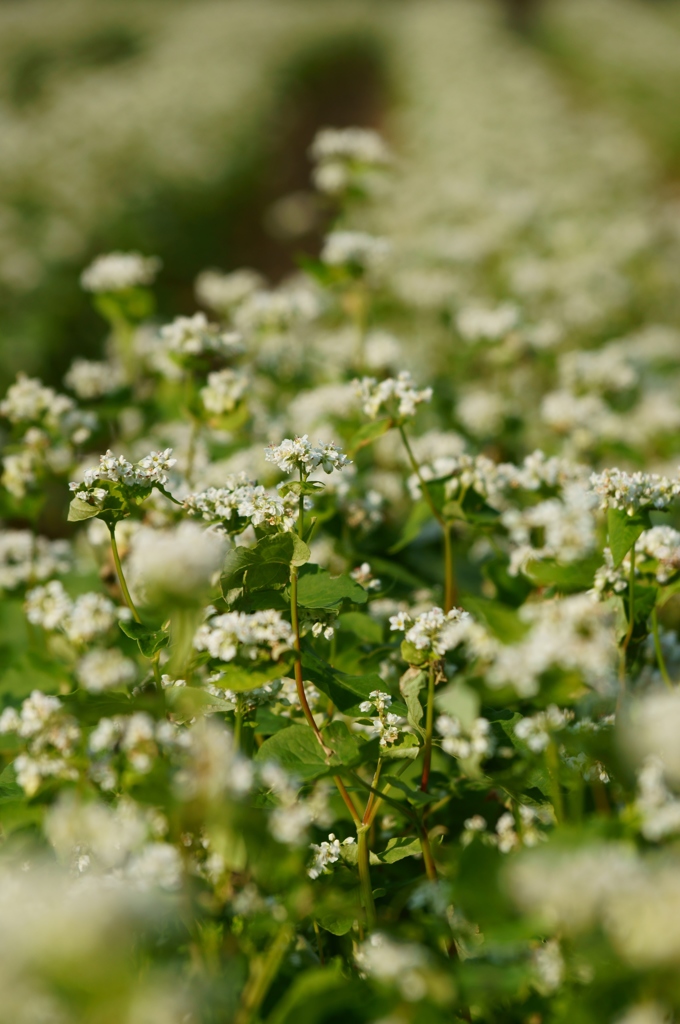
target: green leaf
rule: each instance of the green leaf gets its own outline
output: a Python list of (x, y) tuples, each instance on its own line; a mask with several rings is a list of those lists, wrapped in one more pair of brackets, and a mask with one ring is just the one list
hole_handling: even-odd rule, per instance
[(64, 687), (70, 689), (73, 685), (64, 666), (38, 652), (27, 651), (21, 654), (10, 664), (0, 677), (0, 695), (21, 699), (26, 698), (35, 688), (46, 694), (58, 694)]
[(300, 576), (298, 584), (298, 605), (305, 608), (321, 609), (335, 607), (346, 599), (358, 604), (363, 604), (367, 602), (367, 594), (363, 587), (349, 577), (344, 575), (333, 578), (327, 571), (311, 572)]
[(422, 857), (422, 851), (419, 840), (408, 837), (395, 837), (390, 839), (385, 850), (377, 856), (379, 861), (386, 864), (392, 864), (408, 857)]
[(220, 686), (227, 690), (239, 692), (246, 692), (263, 686), (286, 675), (291, 669), (291, 660), (282, 660), (278, 662), (269, 664), (265, 667), (242, 666), (231, 663), (224, 666), (220, 680)]
[(383, 628), (381, 623), (365, 613), (351, 611), (343, 614), (337, 620), (338, 631), (351, 633), (363, 642), (374, 644), (381, 644), (383, 635)]
[(462, 681), (458, 681), (437, 694), (435, 698), (435, 702), (438, 709), (459, 719), (465, 729), (469, 731), (479, 714), (480, 706), (480, 700), (479, 695)]
[(169, 687), (164, 691), (165, 697), (179, 721), (186, 721), (198, 716), (204, 716), (209, 714), (233, 711), (235, 707), (234, 703), (223, 698), (215, 696), (202, 688), (185, 686), (187, 687)]
[(67, 521), (72, 522), (83, 521), (98, 516), (102, 510), (101, 506), (92, 504), (77, 495), (70, 502)]
[(357, 913), (349, 915), (340, 911), (321, 914), (318, 920), (322, 928), (334, 935), (339, 936), (347, 934), (352, 928), (359, 914), (359, 908), (357, 908)]
[[(226, 559), (221, 581), (223, 594), (227, 594), (229, 590), (242, 586), (247, 572), (249, 581), (254, 578), (257, 588), (272, 587), (274, 580), (279, 585), (287, 581), (290, 564), (303, 565), (310, 557), (309, 547), (295, 534), (288, 532), (264, 537), (252, 548), (239, 547), (230, 551)], [(251, 570), (255, 566), (259, 567), (259, 571), (253, 575)]]
[(428, 678), (426, 673), (416, 668), (410, 668), (400, 679), (400, 690), (406, 701), (408, 722), (421, 736), (425, 736), (425, 730), (420, 726), (424, 716), (424, 710), (419, 698), (420, 691), (427, 686)]
[(266, 563), (253, 565), (246, 570), (243, 579), (244, 586), (249, 590), (255, 591), (269, 589), (275, 587), (281, 587), (287, 584), (290, 578), (290, 569), (288, 564), (277, 562), (268, 562)]
[(411, 733), (404, 733), (397, 742), (385, 746), (380, 748), (380, 755), (385, 760), (401, 760), (406, 759), (413, 760), (418, 756), (420, 749), (420, 744), (418, 738)]
[(400, 646), (401, 657), (404, 661), (413, 666), (418, 666), (426, 664), (428, 660), (428, 652), (417, 648), (411, 641), (403, 640)]
[(344, 722), (334, 722), (322, 733), (326, 746), (334, 752), (328, 757), (309, 725), (294, 725), (277, 733), (265, 740), (256, 755), (255, 760), (259, 762), (274, 760), (303, 781), (310, 781), (330, 772), (339, 765), (355, 763), (360, 760), (358, 741), (350, 734)]
[(348, 452), (349, 456), (354, 456), (360, 449), (369, 445), (392, 428), (393, 422), (391, 418), (386, 418), (369, 422), (360, 428), (352, 437), (349, 443)]
[(432, 519), (432, 512), (429, 506), (424, 500), (420, 500), (413, 505), (403, 529), (399, 540), (388, 549), (388, 554), (396, 554), (415, 540), (420, 534), (425, 523)]
[(650, 529), (652, 525), (648, 509), (641, 510), (631, 516), (621, 510), (609, 508), (607, 517), (609, 545), (615, 567), (619, 566), (627, 553), (631, 550), (639, 536), (646, 530)]
[(293, 541), (293, 552), (291, 560), (291, 564), (298, 567), (308, 562), (311, 556), (311, 552), (309, 547), (296, 533), (291, 534)]
[(335, 669), (316, 655), (309, 646), (305, 646), (302, 653), (303, 676), (329, 697), (337, 708), (342, 712), (346, 712), (368, 699), (371, 691), (384, 688), (384, 682), (377, 673), (358, 676), (346, 674)]
[(292, 493), (298, 496), (312, 495), (324, 490), (326, 485), (323, 481), (290, 481), (277, 488), (282, 496)]
[(529, 629), (529, 625), (522, 621), (515, 610), (495, 601), (480, 597), (465, 597), (466, 609), (479, 619), (504, 643), (508, 644), (518, 642), (525, 636)]
[(119, 621), (119, 627), (124, 634), (133, 639), (137, 640), (140, 651), (144, 657), (151, 658), (159, 650), (169, 645), (169, 634), (162, 630), (154, 630), (144, 624), (133, 621)]
[(535, 583), (542, 586), (553, 586), (559, 593), (571, 593), (589, 589), (592, 585), (595, 572), (601, 564), (601, 557), (595, 556), (587, 559), (571, 563), (561, 564), (554, 560), (533, 560), (528, 563), (524, 570), (525, 575)]

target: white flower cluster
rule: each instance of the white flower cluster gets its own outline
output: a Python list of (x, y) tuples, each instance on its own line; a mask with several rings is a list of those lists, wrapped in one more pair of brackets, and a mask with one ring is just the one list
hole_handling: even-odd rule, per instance
[[(166, 720), (156, 721), (145, 712), (136, 712), (132, 714), (101, 718), (88, 739), (88, 748), (94, 759), (90, 768), (91, 776), (103, 790), (108, 791), (116, 787), (118, 779), (118, 767), (128, 767), (138, 774), (149, 774), (161, 751), (183, 750), (188, 748), (190, 740), (186, 730)], [(117, 766), (114, 761), (115, 756), (123, 762)]]
[(361, 973), (374, 978), (383, 984), (394, 985), (407, 1003), (415, 1003), (424, 998), (428, 990), (428, 979), (425, 974), (428, 967), (430, 958), (427, 949), (414, 943), (397, 942), (384, 933), (374, 931), (358, 948), (355, 954), (355, 961)]
[(308, 868), (307, 873), (311, 879), (315, 879), (327, 872), (328, 865), (336, 863), (340, 859), (342, 846), (351, 845), (355, 842), (354, 837), (349, 837), (340, 842), (333, 833), (329, 833), (328, 841), (324, 841), (320, 844), (311, 844), (311, 849), (314, 854), (313, 864)]
[(374, 377), (366, 377), (354, 381), (357, 396), (361, 402), (364, 413), (374, 420), (382, 410), (401, 420), (413, 417), (416, 413), (418, 404), (431, 401), (433, 392), (431, 386), (420, 390), (415, 387), (409, 371), (403, 371), (395, 378), (390, 377), (378, 382)]
[(464, 641), (471, 619), (470, 614), (457, 607), (446, 613), (438, 607), (433, 608), (418, 615), (414, 621), (408, 613), (402, 612), (390, 617), (390, 630), (405, 632), (405, 640), (419, 651), (427, 652), (432, 656), (440, 658)]
[(271, 609), (252, 613), (232, 612), (214, 616), (200, 626), (194, 638), (194, 647), (200, 651), (208, 651), (212, 658), (222, 662), (229, 662), (235, 659), (239, 654), (248, 660), (276, 660), (292, 646), (293, 634), (290, 624), (283, 619), (278, 611)]
[(134, 534), (128, 559), (128, 580), (136, 596), (142, 603), (159, 604), (194, 604), (202, 600), (215, 584), (223, 564), (226, 547), (225, 539), (217, 530), (207, 529), (192, 521), (182, 521), (176, 526), (161, 530), (143, 526)]
[[(660, 586), (666, 585), (680, 569), (680, 532), (669, 526), (656, 526), (642, 533), (634, 545), (636, 557), (635, 574), (636, 578), (646, 575), (652, 576)], [(614, 566), (611, 550), (606, 546), (603, 552), (605, 563), (596, 570), (593, 591), (599, 597), (604, 597), (611, 593), (621, 593), (627, 588), (630, 577), (631, 552), (627, 553), (618, 567)]]
[(465, 760), (472, 758), (478, 760), (491, 755), (495, 748), (495, 743), (490, 722), (485, 718), (478, 716), (467, 730), (457, 717), (445, 714), (438, 717), (436, 724), (437, 730), (443, 738), (442, 745), (443, 750), (452, 756)]
[(468, 306), (461, 309), (456, 318), (456, 325), (459, 333), (465, 342), (471, 343), (483, 340), (488, 341), (496, 341), (502, 339), (518, 326), (519, 320), (519, 310), (512, 304), (506, 303), (494, 308), (490, 308), (477, 305)]
[(217, 354), (228, 357), (235, 355), (243, 351), (240, 335), (234, 332), (225, 332), (219, 325), (210, 323), (204, 313), (198, 312), (189, 317), (179, 316), (173, 321), (161, 328), (160, 335), (168, 351), (178, 356), (194, 357)]
[(6, 707), (0, 716), (0, 733), (4, 734), (13, 732), (27, 741), (25, 753), (21, 753), (13, 762), (17, 781), (28, 796), (34, 796), (44, 778), (55, 777), (70, 780), (77, 778), (77, 771), (70, 762), (81, 734), (78, 726), (73, 719), (64, 712), (62, 702), (35, 689), (22, 705), (19, 713), (12, 707)]
[(320, 130), (315, 137), (309, 150), (310, 156), (314, 162), (313, 181), (318, 190), (330, 195), (339, 195), (354, 186), (363, 190), (370, 189), (372, 178), (367, 172), (382, 169), (390, 163), (391, 155), (383, 139), (377, 132), (363, 128), (352, 127), (340, 129), (328, 128)]
[(99, 693), (111, 689), (124, 687), (133, 682), (137, 674), (136, 664), (130, 659), (124, 656), (119, 648), (113, 648), (93, 648), (81, 658), (76, 667), (76, 677), (83, 687), (91, 693)]
[(36, 378), (31, 378), (23, 373), (18, 373), (16, 382), (9, 387), (6, 396), (0, 404), (0, 414), (16, 424), (23, 423), (43, 423), (50, 428), (55, 429), (59, 426), (59, 421), (67, 414), (74, 410), (74, 404), (71, 398), (59, 394)]
[(296, 520), (298, 512), (298, 502), (295, 495), (282, 496), (268, 492), (263, 486), (250, 481), (245, 473), (229, 476), (222, 487), (211, 487), (204, 491), (189, 495), (184, 501), (184, 505), (190, 514), (199, 515), (207, 521), (233, 524), (239, 530), (248, 522), (257, 527), (264, 525), (285, 531), (291, 530)]
[(525, 804), (519, 804), (520, 834), (516, 829), (517, 823), (513, 814), (507, 811), (500, 816), (495, 827), (495, 834), (487, 834), (487, 822), (479, 813), (465, 820), (461, 840), (462, 846), (468, 846), (477, 836), (481, 836), (484, 843), (498, 847), (501, 853), (508, 853), (522, 846), (533, 847), (547, 838), (546, 834), (538, 828), (538, 823), (547, 824), (554, 823), (554, 814), (550, 805), (536, 806)]
[(248, 389), (248, 377), (229, 368), (208, 373), (207, 384), (200, 389), (201, 400), (206, 411), (214, 415), (222, 415), (233, 411)]
[(95, 293), (108, 293), (125, 291), (133, 288), (152, 284), (161, 266), (161, 261), (156, 257), (146, 257), (136, 252), (111, 252), (97, 257), (83, 272), (80, 279), (82, 288), (87, 291)]
[(223, 273), (217, 270), (206, 270), (200, 273), (195, 284), (195, 294), (200, 303), (221, 316), (227, 316), (231, 311), (264, 285), (264, 280), (260, 274), (254, 270), (247, 268), (242, 268), (229, 273)]
[(615, 468), (605, 470), (600, 473), (593, 473), (590, 479), (593, 491), (599, 496), (601, 509), (611, 508), (624, 511), (631, 516), (643, 508), (666, 509), (680, 492), (680, 481), (656, 474), (637, 472), (631, 474)]
[(385, 239), (360, 231), (338, 230), (326, 235), (320, 256), (321, 261), (329, 266), (356, 268), (363, 272), (374, 271), (379, 269), (383, 266), (390, 251), (390, 243)]
[(661, 758), (650, 755), (644, 761), (638, 773), (638, 795), (635, 802), (635, 807), (640, 817), (640, 830), (645, 839), (651, 842), (659, 842), (669, 835), (677, 835), (680, 831), (680, 799), (672, 793), (666, 783), (666, 773), (664, 764)]
[(373, 726), (372, 728), (373, 734), (380, 737), (380, 746), (384, 748), (399, 741), (401, 733), (400, 729), (404, 722), (403, 718), (388, 711), (392, 703), (392, 697), (388, 694), (378, 690), (370, 692), (368, 700), (361, 703), (358, 709), (364, 714), (369, 714), (375, 710), (376, 715), (372, 717)]
[[(512, 547), (509, 569), (510, 575), (516, 575), (532, 559), (557, 559), (562, 563), (573, 562), (586, 556), (594, 550), (597, 540), (596, 525), (593, 511), (597, 503), (597, 497), (579, 482), (572, 482), (564, 487), (559, 497), (554, 497), (522, 509), (510, 508), (502, 512), (501, 522), (508, 531)], [(535, 545), (531, 542), (534, 536), (539, 536), (543, 542)]]
[(66, 540), (50, 540), (41, 536), (37, 536), (26, 530), (0, 530), (0, 590), (12, 590), (22, 585), (45, 580), (54, 575), (67, 572), (71, 565), (70, 545)]
[(382, 581), (374, 577), (369, 563), (365, 562), (359, 566), (352, 570), (349, 575), (353, 580), (361, 585), (366, 591), (380, 590), (382, 586)]
[(95, 361), (79, 358), (74, 360), (64, 379), (65, 385), (76, 394), (78, 398), (86, 401), (100, 398), (118, 390), (126, 383), (122, 368), (113, 362), (101, 361)]
[(533, 753), (540, 753), (546, 749), (551, 741), (552, 733), (559, 731), (565, 727), (574, 717), (574, 713), (569, 710), (564, 711), (552, 703), (546, 709), (531, 716), (521, 718), (514, 726), (514, 734), (525, 743)]
[(270, 444), (265, 450), (265, 457), (267, 461), (275, 463), (282, 472), (291, 473), (298, 469), (305, 477), (319, 467), (329, 474), (351, 464), (351, 460), (342, 452), (334, 442), (325, 442), (319, 441), (317, 445), (313, 445), (306, 434), (301, 437), (297, 437), (293, 439), (286, 438), (278, 445)]
[(317, 291), (308, 284), (297, 282), (284, 285), (275, 290), (257, 290), (251, 293), (236, 309), (233, 317), (236, 328), (246, 334), (252, 333), (285, 332), (296, 326), (306, 324), (316, 319), (321, 311), (321, 300)]
[(501, 645), (489, 638), (490, 667), (486, 679), (491, 687), (512, 686), (520, 696), (532, 696), (538, 692), (541, 678), (550, 668), (557, 668), (580, 673), (587, 685), (600, 692), (607, 692), (613, 680), (617, 650), (612, 628), (612, 612), (588, 594), (576, 594), (568, 597), (524, 605), (520, 611), (520, 618), (531, 627), (524, 639), (513, 645)]
[(112, 602), (103, 595), (93, 592), (80, 595), (73, 601), (67, 593), (60, 581), (54, 580), (46, 584), (32, 589), (26, 594), (25, 611), (29, 622), (50, 631), (61, 629), (70, 641), (76, 644), (84, 644), (109, 631), (117, 619), (116, 609)]
[[(172, 449), (168, 448), (163, 451), (153, 451), (134, 465), (122, 456), (117, 456), (110, 450), (100, 457), (99, 465), (84, 471), (82, 482), (70, 482), (70, 490), (80, 494), (94, 492), (95, 498), (101, 489), (95, 488), (96, 482), (109, 481), (121, 484), (125, 487), (150, 487), (155, 484), (164, 485), (168, 482), (168, 472), (175, 464), (177, 460), (171, 457)], [(99, 496), (104, 497), (105, 492)]]

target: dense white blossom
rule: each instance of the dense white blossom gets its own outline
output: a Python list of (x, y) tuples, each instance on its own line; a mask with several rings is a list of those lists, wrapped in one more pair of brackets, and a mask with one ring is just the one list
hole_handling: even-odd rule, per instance
[(219, 315), (224, 316), (228, 315), (232, 310), (265, 284), (264, 279), (257, 271), (247, 268), (242, 268), (226, 274), (216, 270), (206, 270), (201, 272), (196, 280), (195, 287), (195, 293), (199, 302)]
[(145, 526), (133, 536), (128, 562), (129, 582), (142, 601), (153, 604), (164, 601), (183, 604), (196, 602), (211, 589), (222, 566), (226, 550), (225, 539), (220, 533), (203, 527), (193, 521), (182, 521), (175, 527), (155, 530)]
[(305, 477), (318, 467), (328, 474), (352, 464), (351, 462), (335, 443), (319, 441), (316, 445), (309, 441), (308, 434), (292, 439), (286, 438), (278, 445), (270, 444), (265, 451), (266, 460), (275, 463), (282, 472), (291, 473), (298, 469)]
[(90, 400), (99, 398), (119, 390), (125, 383), (124, 375), (121, 367), (114, 363), (102, 361), (95, 361), (79, 358), (74, 361), (64, 378), (64, 384), (82, 400)]
[(374, 420), (382, 410), (400, 419), (410, 418), (414, 416), (419, 404), (430, 401), (433, 393), (430, 387), (417, 390), (409, 372), (403, 371), (395, 378), (390, 377), (378, 382), (374, 377), (366, 377), (355, 381), (356, 394), (360, 401), (365, 414)]
[(618, 469), (609, 469), (599, 473), (593, 473), (591, 477), (591, 487), (600, 500), (600, 507), (604, 509), (610, 508), (624, 511), (631, 516), (643, 508), (666, 509), (680, 492), (680, 480), (673, 480), (662, 475), (639, 472), (631, 474)]
[(136, 679), (137, 671), (135, 663), (130, 659), (124, 656), (118, 648), (94, 648), (81, 658), (76, 667), (76, 675), (79, 681), (85, 689), (92, 693), (98, 693), (111, 689), (126, 686)]
[(214, 415), (223, 415), (232, 411), (245, 394), (248, 388), (248, 378), (244, 375), (230, 369), (224, 369), (209, 373), (206, 386), (200, 389), (201, 400), (206, 411)]
[(96, 293), (107, 293), (124, 291), (133, 288), (152, 284), (161, 266), (161, 261), (156, 257), (146, 257), (136, 252), (112, 252), (98, 257), (82, 272), (81, 283), (84, 290)]
[(22, 585), (45, 580), (52, 576), (67, 572), (71, 565), (71, 554), (68, 540), (50, 540), (44, 537), (32, 534), (29, 530), (0, 530), (0, 590), (12, 590)]
[(320, 256), (321, 261), (330, 266), (343, 266), (356, 267), (363, 271), (373, 271), (379, 269), (383, 266), (390, 251), (389, 242), (385, 239), (360, 231), (336, 230), (326, 236)]
[(435, 657), (443, 657), (446, 653), (459, 645), (465, 638), (468, 625), (471, 621), (470, 614), (457, 607), (446, 613), (438, 606), (416, 616), (415, 621), (406, 612), (390, 617), (390, 629), (405, 632), (405, 640), (419, 651), (425, 652)]
[(200, 626), (194, 639), (194, 647), (200, 651), (208, 651), (211, 657), (221, 662), (230, 662), (239, 654), (250, 661), (264, 658), (278, 659), (292, 644), (293, 634), (290, 624), (283, 619), (278, 611), (267, 610), (250, 614), (242, 612), (230, 612), (220, 615), (213, 616)]
[(170, 323), (161, 328), (160, 335), (168, 350), (179, 356), (200, 356), (214, 354), (225, 356), (231, 356), (243, 351), (240, 336), (233, 332), (226, 332), (218, 325), (210, 323), (201, 311), (189, 317), (180, 316)]

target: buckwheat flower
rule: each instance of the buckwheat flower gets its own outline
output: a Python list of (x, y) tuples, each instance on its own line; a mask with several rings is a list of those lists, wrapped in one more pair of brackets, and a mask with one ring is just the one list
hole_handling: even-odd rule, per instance
[(315, 637), (319, 637), (322, 633), (326, 640), (331, 640), (335, 634), (335, 630), (333, 626), (317, 621), (312, 625), (312, 632)]
[(392, 161), (389, 149), (381, 136), (375, 130), (356, 127), (346, 128), (323, 128), (318, 131), (309, 149), (309, 154), (312, 160), (318, 163), (330, 160), (350, 161), (365, 164), (384, 165)]
[(110, 600), (103, 595), (93, 592), (78, 596), (61, 624), (64, 631), (70, 641), (81, 644), (89, 642), (95, 638), (104, 634), (110, 630), (117, 620), (116, 607)]
[(114, 293), (152, 284), (161, 266), (161, 261), (156, 257), (145, 257), (136, 252), (113, 252), (99, 256), (82, 272), (80, 280), (82, 288), (86, 291), (97, 293)]
[(198, 312), (190, 317), (180, 316), (160, 330), (160, 334), (169, 351), (178, 356), (202, 356), (216, 353), (225, 356), (233, 356), (243, 351), (240, 335), (234, 332), (226, 332), (218, 325), (210, 323), (203, 312)]
[(508, 853), (519, 846), (520, 843), (519, 838), (515, 830), (515, 820), (511, 812), (505, 812), (498, 820), (496, 824), (496, 844), (501, 853)]
[(401, 420), (413, 417), (419, 404), (430, 401), (433, 393), (432, 388), (416, 389), (409, 372), (403, 371), (395, 378), (390, 377), (378, 382), (374, 377), (366, 377), (354, 381), (357, 396), (361, 402), (364, 413), (372, 419), (376, 418), (381, 411)]
[(152, 842), (145, 845), (138, 853), (133, 855), (125, 870), (125, 877), (140, 888), (144, 890), (155, 887), (172, 891), (178, 889), (182, 882), (182, 860), (179, 852), (172, 844), (161, 842)]
[(539, 753), (547, 748), (551, 740), (551, 733), (563, 729), (573, 717), (573, 712), (560, 710), (556, 705), (550, 704), (544, 712), (539, 712), (532, 716), (521, 718), (514, 726), (515, 735), (526, 743), (530, 750), (534, 753)]
[(437, 719), (436, 726), (437, 730), (444, 738), (442, 744), (443, 750), (452, 756), (463, 759), (475, 759), (479, 760), (492, 754), (496, 746), (488, 719), (477, 717), (469, 729), (464, 729), (459, 719), (455, 716), (443, 715)]
[(468, 846), (476, 836), (486, 831), (487, 823), (485, 819), (480, 815), (474, 815), (464, 821), (464, 830), (461, 835), (460, 841), (463, 846)]
[(381, 580), (373, 577), (369, 563), (365, 562), (350, 572), (350, 577), (361, 585), (366, 591), (376, 590), (380, 590), (382, 585)]
[(278, 445), (270, 444), (265, 450), (265, 460), (275, 463), (283, 473), (293, 473), (297, 468), (305, 477), (320, 466), (328, 475), (335, 470), (339, 470), (352, 463), (334, 442), (327, 442), (319, 441), (317, 445), (313, 445), (306, 434), (292, 439), (286, 438)]
[(392, 703), (392, 698), (390, 694), (376, 690), (370, 692), (369, 700), (362, 702), (359, 706), (361, 712), (368, 713), (375, 709), (380, 714), (385, 713)]
[(271, 609), (248, 614), (244, 612), (230, 612), (220, 615), (213, 616), (200, 626), (194, 638), (194, 647), (200, 651), (208, 651), (211, 657), (219, 661), (227, 663), (233, 660), (239, 654), (251, 661), (277, 659), (292, 646), (293, 634), (290, 624), (282, 618), (278, 611)]
[(429, 962), (429, 956), (424, 948), (413, 943), (398, 943), (381, 932), (373, 932), (366, 941), (359, 946), (355, 955), (355, 960), (360, 972), (385, 984), (393, 984), (407, 1002), (416, 1002), (424, 998), (428, 991), (428, 981), (424, 974)]
[(128, 563), (129, 583), (143, 602), (151, 604), (170, 603), (195, 604), (209, 592), (223, 564), (226, 547), (224, 537), (213, 531), (204, 529), (197, 523), (186, 520), (175, 527), (159, 530), (144, 527), (137, 532), (132, 540)]
[(680, 480), (675, 480), (656, 474), (649, 474), (638, 472), (631, 474), (615, 468), (605, 470), (600, 473), (593, 473), (590, 479), (592, 489), (600, 499), (600, 508), (605, 509), (609, 508), (625, 511), (630, 517), (643, 508), (667, 509), (680, 492)]
[(469, 613), (456, 608), (445, 614), (441, 608), (435, 607), (417, 616), (412, 625), (407, 621), (408, 617), (393, 616), (390, 620), (391, 629), (402, 631), (406, 625), (405, 640), (415, 646), (417, 650), (429, 652), (437, 657), (441, 657), (448, 651), (458, 646), (465, 638), (468, 625), (471, 621)]
[(23, 702), (19, 712), (12, 708), (5, 709), (0, 719), (0, 733), (14, 732), (26, 742), (26, 750), (13, 761), (18, 783), (29, 797), (34, 795), (44, 778), (57, 777), (70, 780), (77, 778), (78, 773), (71, 762), (75, 747), (80, 739), (80, 729), (73, 719), (65, 713), (62, 703), (59, 699), (35, 690)]
[(352, 266), (362, 271), (375, 270), (383, 266), (390, 251), (390, 244), (386, 239), (377, 237), (364, 232), (340, 230), (332, 232), (325, 238), (320, 257), (321, 261), (330, 266)]
[(99, 693), (114, 688), (126, 686), (136, 678), (137, 670), (134, 662), (124, 656), (118, 648), (93, 649), (82, 657), (76, 667), (76, 676), (83, 687), (91, 693)]
[(105, 361), (94, 361), (76, 358), (64, 378), (64, 384), (82, 400), (93, 400), (112, 393), (120, 389), (124, 385), (125, 380), (122, 368), (114, 363)]
[(489, 308), (481, 306), (471, 306), (463, 308), (456, 317), (456, 325), (461, 336), (466, 342), (471, 343), (482, 340), (491, 341), (497, 341), (504, 337), (511, 331), (518, 326), (519, 318), (519, 312), (516, 306), (507, 303), (494, 308)]
[(244, 375), (230, 369), (224, 369), (208, 374), (208, 384), (200, 389), (201, 400), (205, 409), (215, 415), (222, 415), (232, 411), (236, 406), (248, 389), (248, 380)]
[(320, 844), (311, 844), (311, 849), (314, 853), (314, 859), (312, 865), (307, 869), (307, 873), (310, 878), (315, 879), (327, 872), (328, 865), (335, 863), (339, 860), (341, 852), (341, 844), (334, 834), (330, 833), (328, 837), (328, 841), (324, 841)]
[(408, 613), (404, 611), (399, 611), (397, 614), (390, 616), (389, 621), (390, 629), (394, 631), (399, 631), (404, 632), (409, 628), (413, 621)]
[(53, 580), (43, 586), (37, 587), (27, 592), (24, 609), (28, 620), (32, 625), (38, 625), (49, 631), (57, 630), (64, 622), (72, 610), (73, 603), (60, 581)]
[(543, 995), (550, 995), (559, 989), (564, 979), (565, 971), (565, 965), (558, 939), (549, 939), (532, 952), (532, 964), (536, 977), (534, 984)]
[(0, 404), (0, 414), (16, 424), (23, 423), (39, 423), (44, 421), (49, 427), (56, 428), (63, 417), (74, 410), (74, 403), (69, 397), (59, 394), (36, 378), (29, 378), (25, 373), (18, 373), (16, 382), (9, 387), (6, 396)]
[(199, 302), (224, 318), (236, 307), (265, 285), (265, 281), (257, 271), (247, 268), (243, 268), (229, 273), (225, 273), (215, 270), (203, 270), (196, 279), (195, 288), (195, 295)]

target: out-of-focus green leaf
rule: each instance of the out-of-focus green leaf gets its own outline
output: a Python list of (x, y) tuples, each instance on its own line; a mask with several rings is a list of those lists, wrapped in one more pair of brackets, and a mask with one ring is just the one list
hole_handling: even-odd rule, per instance
[(628, 515), (624, 510), (609, 508), (607, 513), (608, 533), (609, 544), (615, 567), (619, 566), (638, 538), (644, 531), (650, 529), (652, 524), (649, 513), (645, 508), (632, 515)]
[(348, 576), (342, 575), (334, 578), (326, 571), (311, 573), (306, 573), (300, 576), (298, 584), (298, 605), (305, 608), (321, 609), (337, 607), (343, 600), (349, 600), (357, 604), (364, 604), (367, 600), (367, 594), (363, 587)]

